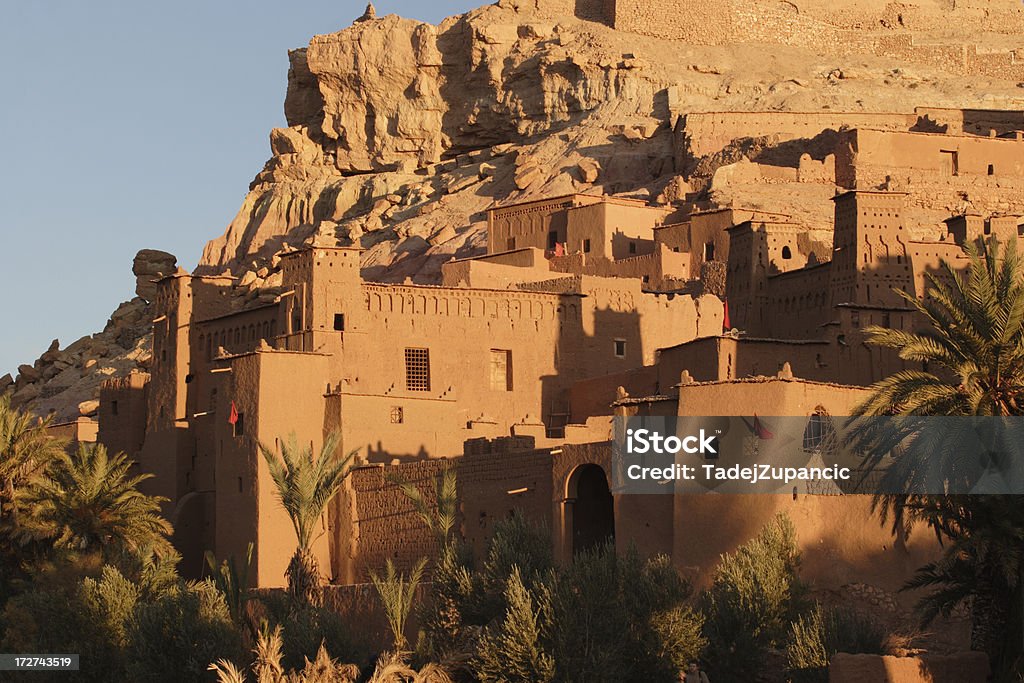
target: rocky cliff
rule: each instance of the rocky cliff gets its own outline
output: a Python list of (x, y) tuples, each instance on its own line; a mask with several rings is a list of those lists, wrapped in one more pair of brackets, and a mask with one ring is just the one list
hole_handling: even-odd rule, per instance
[[(365, 16), (341, 32), (314, 37), (307, 47), (291, 51), (285, 110), (288, 126), (270, 132), (271, 158), (253, 180), (242, 207), (223, 235), (206, 244), (198, 272), (235, 274), (237, 306), (272, 300), (278, 294), (277, 253), (315, 239), (363, 246), (363, 277), (387, 281), (437, 282), (440, 263), (485, 251), (485, 209), (496, 202), (571, 192), (597, 192), (645, 198), (654, 202), (709, 206), (734, 202), (743, 184), (725, 182), (730, 174), (698, 177), (680, 161), (672, 129), (681, 114), (703, 111), (888, 112), (930, 107), (1024, 108), (1024, 84), (1002, 72), (991, 76), (966, 75), (949, 63), (858, 52), (848, 44), (828, 48), (783, 44), (701, 45), (628, 33), (574, 16), (570, 3), (538, 0), (503, 0), (434, 26), (393, 16)], [(70, 417), (91, 407), (100, 378), (147, 362), (146, 296), (141, 289), (138, 297), (118, 310), (103, 333), (61, 351), (58, 344), (16, 378), (0, 379), (0, 389), (13, 388), (20, 404)], [(914, 41), (952, 49), (985, 37), (925, 28), (914, 33)], [(166, 256), (143, 255), (141, 268), (160, 272), (171, 266)], [(796, 212), (821, 221), (820, 191)], [(890, 21), (891, 38), (905, 37), (902, 26)]]

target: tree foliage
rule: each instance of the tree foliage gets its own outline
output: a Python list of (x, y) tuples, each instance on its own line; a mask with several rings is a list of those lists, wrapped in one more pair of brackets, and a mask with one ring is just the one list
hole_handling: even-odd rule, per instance
[(287, 439), (279, 441), (280, 456), (271, 448), (261, 443), (259, 447), (267, 463), (280, 502), (290, 519), (296, 534), (298, 546), (289, 563), (287, 571), (289, 590), (295, 599), (311, 604), (319, 604), (321, 579), (318, 564), (311, 548), (318, 522), (328, 503), (338, 491), (356, 451), (352, 451), (343, 457), (338, 457), (339, 436), (334, 432), (326, 437), (318, 457), (314, 457), (312, 444), (308, 447), (300, 447), (294, 432)]
[(165, 499), (144, 495), (137, 486), (152, 475), (131, 475), (130, 471), (133, 463), (122, 453), (110, 455), (102, 444), (82, 444), (72, 453), (62, 452), (50, 462), (44, 475), (39, 478), (21, 495), (25, 504), (31, 511), (31, 525), (35, 532), (52, 539), (57, 547), (82, 552), (98, 552), (109, 561), (126, 552), (137, 552), (146, 547), (161, 554), (172, 551), (168, 537), (172, 530), (168, 522), (160, 515), (160, 503)]
[(1014, 423), (995, 421), (996, 433), (986, 437), (994, 447), (970, 460), (961, 444), (978, 440), (970, 420), (931, 422), (925, 430), (918, 416), (941, 416), (1001, 418), (1024, 415), (1024, 268), (1013, 240), (1001, 249), (995, 238), (966, 246), (969, 263), (963, 274), (944, 261), (937, 276), (929, 274), (927, 296), (921, 300), (901, 293), (926, 323), (920, 330), (910, 331), (873, 327), (865, 329), (870, 344), (895, 349), (903, 360), (923, 364), (920, 370), (906, 369), (876, 383), (868, 399), (854, 413), (863, 418), (886, 415), (909, 416), (895, 428), (865, 418), (854, 423), (852, 434), (872, 466), (885, 465), (883, 479), (887, 493), (875, 499), (884, 523), (891, 520), (895, 532), (907, 534), (918, 521), (930, 526), (945, 547), (942, 558), (923, 567), (907, 587), (931, 589), (919, 604), (925, 623), (965, 602), (973, 605), (972, 646), (990, 654), (997, 669), (1009, 669), (1024, 656), (1024, 511), (1018, 495), (921, 495), (924, 476), (963, 491), (986, 485), (980, 475), (993, 471), (1020, 470), (1020, 462), (1000, 462), (1001, 453), (1016, 450), (1001, 448), (998, 442), (1017, 443), (1024, 437)]
[(764, 667), (769, 650), (782, 648), (787, 641), (790, 626), (807, 608), (807, 587), (798, 576), (800, 561), (793, 525), (785, 515), (779, 515), (754, 538), (730, 554), (724, 555), (715, 573), (711, 587), (703, 594), (701, 602), (705, 618), (704, 633), (708, 640), (708, 661), (712, 679), (731, 680), (751, 680)]

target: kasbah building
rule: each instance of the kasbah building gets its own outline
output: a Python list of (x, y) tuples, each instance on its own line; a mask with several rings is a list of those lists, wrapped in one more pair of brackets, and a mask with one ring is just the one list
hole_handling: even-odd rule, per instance
[[(489, 208), (486, 255), (445, 263), (440, 286), (367, 282), (360, 275), (360, 249), (317, 242), (279, 254), (284, 293), (274, 302), (236, 311), (229, 302), (233, 278), (176, 273), (159, 280), (154, 314), (152, 367), (105, 383), (100, 399), (98, 441), (139, 461), (149, 493), (165, 496), (185, 574), (200, 575), (205, 551), (239, 558), (254, 544), (250, 581), (254, 587), (282, 587), (295, 539), (258, 447), (292, 434), (318, 451), (326, 434), (338, 431), (345, 451), (358, 450), (358, 460), (323, 520), (315, 552), (332, 585), (360, 585), (389, 558), (402, 568), (436, 552), (435, 543), (394, 481), (415, 482), (428, 493), (443, 467), (458, 473), (460, 531), (479, 555), (496, 521), (517, 510), (550, 528), (555, 555), (563, 561), (610, 536), (621, 551), (634, 545), (643, 555), (666, 554), (699, 584), (707, 581), (719, 557), (752, 537), (780, 511), (795, 523), (806, 575), (821, 590), (890, 596), (937, 551), (928, 533), (895, 538), (871, 511), (871, 496), (795, 491), (782, 495), (623, 495), (610, 489), (612, 418), (643, 415), (718, 416), (844, 416), (865, 397), (870, 384), (908, 366), (892, 353), (865, 345), (862, 328), (874, 324), (913, 330), (916, 315), (893, 290), (926, 297), (926, 275), (965, 261), (964, 244), (992, 234), (1004, 242), (1024, 239), (1024, 111), (921, 109), (891, 114), (702, 112), (679, 115), (674, 127), (679, 171), (737, 139), (759, 137), (778, 147), (773, 165), (742, 164), (750, 179), (773, 183), (776, 208), (647, 202), (591, 193), (542, 198)], [(808, 188), (831, 195), (835, 215), (829, 230), (804, 224), (794, 205)], [(615, 21), (628, 24), (631, 3), (620, 3)]]

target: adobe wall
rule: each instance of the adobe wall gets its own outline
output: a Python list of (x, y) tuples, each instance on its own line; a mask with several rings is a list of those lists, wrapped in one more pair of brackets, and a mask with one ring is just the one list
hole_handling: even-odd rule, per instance
[(935, 559), (939, 550), (933, 535), (920, 528), (905, 541), (895, 538), (872, 510), (872, 496), (868, 495), (784, 495), (757, 494), (718, 496), (710, 494), (677, 494), (675, 498), (674, 516), (686, 522), (675, 525), (673, 556), (676, 564), (686, 568), (700, 587), (708, 584), (721, 554), (729, 552), (754, 536), (779, 513), (785, 513), (795, 526), (798, 548), (802, 555), (801, 574), (814, 583), (816, 590), (839, 592), (852, 584), (865, 584), (881, 589), (902, 606), (909, 608), (917, 598), (898, 592), (917, 568)]
[(582, 254), (572, 254), (560, 257), (553, 257), (549, 260), (551, 271), (594, 276), (606, 278), (611, 277), (640, 280), (645, 290), (664, 291), (679, 289), (690, 277), (690, 254), (673, 251), (663, 244), (652, 244), (654, 250), (646, 254), (614, 260)]
[(353, 469), (337, 502), (350, 526), (339, 526), (343, 535), (352, 530), (350, 537), (336, 536), (332, 564), (336, 580), (344, 582), (365, 581), (370, 571), (379, 571), (390, 558), (400, 570), (406, 571), (422, 557), (437, 558), (437, 541), (417, 515), (413, 506), (395, 482), (402, 481), (416, 485), (431, 504), (435, 502), (435, 484), (444, 467), (455, 467), (458, 487), (459, 508), (457, 528), (479, 560), (483, 557), (495, 524), (517, 510), (536, 523), (550, 528), (552, 492), (551, 455), (544, 451), (527, 450), (516, 452), (468, 454), (454, 460), (436, 460), (364, 467)]
[[(966, 201), (971, 211), (987, 215), (997, 213), (1024, 214), (1024, 142), (1014, 139), (918, 133), (905, 133), (858, 130), (844, 133), (844, 140), (837, 150), (837, 183), (844, 188), (879, 189), (908, 192), (907, 207), (921, 225), (937, 224), (951, 215), (962, 212)], [(932, 230), (931, 234), (914, 231), (913, 238), (936, 238), (938, 231)]]
[(602, 201), (603, 197), (594, 195), (568, 195), (507, 206), (500, 206), (488, 210), (488, 253), (492, 254), (529, 247), (547, 250), (553, 233), (555, 241), (562, 243), (567, 242), (567, 210), (573, 207), (593, 204)]
[(85, 417), (81, 417), (71, 422), (52, 424), (46, 429), (46, 434), (51, 438), (67, 441), (67, 449), (71, 450), (76, 449), (79, 443), (94, 443), (98, 440), (98, 421)]
[(757, 325), (750, 325), (746, 331), (751, 334), (782, 339), (816, 339), (822, 336), (822, 326), (834, 318), (833, 303), (829, 294), (831, 263), (825, 263), (818, 266), (771, 276), (767, 280), (767, 295), (764, 301), (767, 314)]
[[(726, 382), (737, 379), (764, 376), (772, 377), (780, 371), (784, 363), (788, 362), (796, 376), (812, 380), (826, 380), (831, 374), (828, 367), (831, 354), (827, 341), (782, 340), (747, 338), (735, 339), (729, 335), (699, 340), (664, 350), (659, 355), (659, 383), (663, 388), (674, 384), (685, 369), (696, 382)], [(719, 390), (710, 391), (708, 401), (717, 401)], [(738, 383), (737, 390), (741, 393), (750, 388)], [(704, 405), (719, 405), (719, 403), (709, 402)], [(700, 401), (695, 400), (694, 406), (700, 405)], [(767, 405), (779, 405), (768, 401)]]
[(149, 374), (133, 372), (125, 377), (107, 380), (101, 385), (100, 392), (98, 416), (99, 423), (97, 441), (105, 446), (110, 453), (123, 452), (135, 461), (142, 448), (146, 437), (145, 429), (147, 420)]
[[(769, 137), (776, 145), (785, 141), (800, 140), (810, 141), (827, 131), (838, 131), (844, 128), (874, 128), (888, 130), (908, 130), (918, 122), (918, 115), (905, 113), (807, 112), (696, 112), (683, 115), (677, 123), (674, 134), (678, 168), (693, 168), (695, 161), (719, 152), (736, 140)], [(800, 149), (800, 153), (811, 150)]]
[[(458, 454), (465, 439), (529, 431), (543, 424), (556, 431), (570, 421), (567, 390), (577, 380), (653, 363), (656, 349), (721, 330), (722, 303), (714, 297), (643, 294), (640, 280), (583, 276), (564, 279), (564, 295), (550, 293), (551, 282), (528, 286), (539, 291), (481, 290), (364, 284), (362, 312), (349, 329), (339, 335), (345, 350), (341, 374), (328, 374), (342, 415), (357, 415), (359, 419), (341, 420), (349, 444), (363, 448), (377, 461), (387, 462), (396, 457), (441, 457)], [(430, 383), (423, 391), (406, 387), (404, 349), (425, 348), (430, 356)], [(511, 361), (508, 379), (491, 377), (494, 353), (507, 353)]]
[(990, 668), (987, 655), (982, 652), (960, 652), (952, 655), (925, 655), (914, 657), (903, 657), (839, 653), (834, 656), (829, 664), (828, 675), (830, 683), (947, 683), (984, 683), (989, 680)]
[(615, 260), (652, 252), (654, 239), (653, 227), (663, 221), (668, 212), (665, 208), (647, 206), (640, 202), (619, 200), (607, 198), (602, 202), (570, 208), (566, 212), (566, 241), (569, 252), (580, 252)]
[[(269, 351), (246, 354), (229, 359), (231, 371), (217, 374), (221, 382), (216, 415), (211, 416), (215, 452), (205, 452), (200, 455), (216, 462), (215, 546), (218, 557), (243, 557), (248, 543), (252, 540), (255, 546), (250, 576), (254, 586), (279, 587), (286, 585), (285, 571), (296, 546), (296, 535), (289, 518), (281, 506), (266, 462), (259, 450), (260, 442), (273, 449), (278, 447), (278, 440), (296, 434), (300, 448), (309, 447), (319, 456), (324, 434), (324, 392), (328, 358), (320, 354)], [(323, 571), (331, 566), (327, 541), (330, 535), (326, 513), (321, 520), (319, 539), (314, 544), (314, 551)], [(241, 430), (227, 422), (232, 401), (242, 417)]]

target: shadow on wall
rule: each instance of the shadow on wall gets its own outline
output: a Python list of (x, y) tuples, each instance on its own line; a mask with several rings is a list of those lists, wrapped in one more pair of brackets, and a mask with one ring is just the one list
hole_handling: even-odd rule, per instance
[(416, 462), (430, 459), (430, 453), (422, 443), (417, 453), (396, 453), (388, 451), (383, 445), (382, 441), (378, 440), (376, 446), (372, 444), (366, 444), (365, 448), (366, 462), (370, 464), (390, 464), (397, 460), (400, 463)]
[[(540, 377), (543, 418), (548, 438), (564, 438), (566, 425), (573, 423), (569, 388), (574, 381), (612, 374), (643, 365), (642, 340), (639, 313), (635, 311), (617, 311), (605, 309), (594, 310), (594, 330), (592, 335), (585, 334), (581, 299), (561, 302), (559, 314), (561, 321), (558, 339), (553, 350), (555, 357), (553, 362), (559, 374)], [(614, 394), (607, 397), (608, 404), (615, 400)]]

